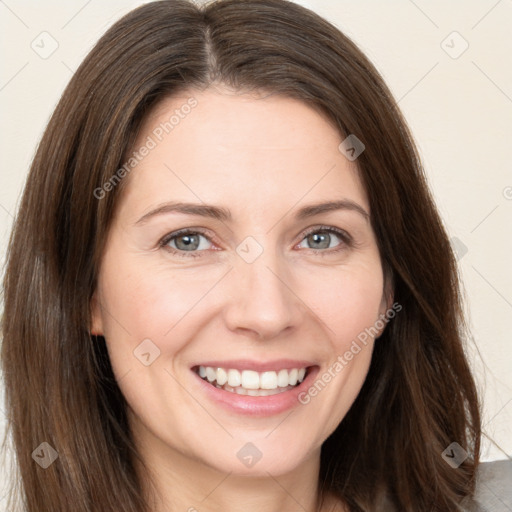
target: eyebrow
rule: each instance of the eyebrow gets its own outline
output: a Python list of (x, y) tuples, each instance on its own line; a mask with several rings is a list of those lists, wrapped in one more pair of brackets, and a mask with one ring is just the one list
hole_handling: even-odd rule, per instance
[[(205, 204), (180, 202), (168, 202), (158, 206), (142, 216), (134, 225), (139, 226), (145, 224), (152, 218), (164, 214), (175, 213), (198, 216), (215, 219), (224, 222), (228, 222), (232, 220), (232, 216), (229, 209), (217, 206)], [(370, 218), (369, 213), (361, 206), (355, 202), (347, 199), (311, 204), (300, 208), (295, 215), (296, 220), (303, 220), (324, 213), (342, 210), (349, 211), (353, 211), (360, 214), (367, 222)]]

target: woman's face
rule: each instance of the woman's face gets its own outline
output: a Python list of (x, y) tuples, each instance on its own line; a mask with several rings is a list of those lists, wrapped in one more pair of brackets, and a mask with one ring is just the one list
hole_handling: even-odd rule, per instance
[[(390, 303), (385, 301), (383, 273), (375, 237), (369, 219), (369, 204), (355, 167), (337, 148), (343, 139), (326, 119), (300, 101), (277, 96), (259, 97), (210, 88), (166, 99), (146, 119), (135, 146), (137, 165), (129, 172), (104, 252), (93, 307), (92, 333), (104, 335), (115, 375), (127, 402), (130, 425), (147, 458), (155, 464), (174, 464), (177, 460), (198, 462), (221, 471), (255, 475), (282, 474), (318, 457), (321, 444), (342, 420), (360, 390), (368, 370), (374, 339), (366, 333), (376, 325), (382, 332), (382, 317)], [(338, 208), (320, 206), (338, 202)]]

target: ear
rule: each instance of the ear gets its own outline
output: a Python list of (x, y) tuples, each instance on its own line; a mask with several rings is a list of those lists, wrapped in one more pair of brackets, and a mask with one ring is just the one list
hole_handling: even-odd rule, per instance
[(383, 291), (381, 304), (379, 310), (379, 315), (385, 315), (388, 310), (392, 307), (394, 300), (394, 295), (392, 287), (389, 283), (386, 283)]
[(91, 335), (99, 336), (103, 336), (103, 325), (102, 312), (100, 304), (98, 297), (97, 290), (96, 290), (93, 295), (90, 306), (91, 313), (90, 314), (91, 319), (90, 332)]

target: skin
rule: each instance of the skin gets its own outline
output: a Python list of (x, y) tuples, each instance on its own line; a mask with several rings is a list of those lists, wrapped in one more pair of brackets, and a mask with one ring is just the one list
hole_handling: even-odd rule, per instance
[[(152, 510), (229, 511), (295, 511), (299, 507), (308, 512), (318, 511), (318, 477), (321, 445), (343, 418), (359, 392), (367, 374), (374, 342), (373, 338), (309, 403), (270, 417), (249, 417), (224, 410), (202, 394), (190, 366), (199, 361), (241, 359), (264, 361), (285, 358), (310, 360), (324, 373), (362, 331), (376, 322), (392, 302), (385, 291), (383, 271), (375, 237), (368, 218), (350, 209), (327, 212), (300, 221), (293, 218), (297, 209), (308, 204), (343, 199), (354, 201), (370, 214), (368, 200), (355, 167), (337, 148), (343, 138), (324, 116), (297, 100), (274, 95), (241, 94), (221, 86), (200, 91), (194, 90), (163, 100), (145, 120), (134, 148), (142, 146), (155, 128), (192, 96), (199, 102), (129, 174), (110, 229), (92, 305), (92, 332), (105, 337), (114, 372), (129, 406), (128, 413), (133, 435), (149, 473), (139, 467), (141, 477), (153, 477), (156, 494)], [(202, 202), (230, 209), (232, 222), (178, 213), (159, 214), (136, 226), (136, 222), (153, 208), (168, 201)], [(187, 255), (181, 236), (166, 245), (186, 254), (180, 258), (157, 243), (166, 235), (183, 228), (204, 228), (196, 258)], [(335, 234), (318, 249), (305, 230), (324, 225), (336, 227), (349, 233), (354, 242), (347, 244)], [(148, 337), (161, 353), (146, 367), (132, 353)], [(250, 235), (264, 251), (249, 264), (235, 250)], [(249, 441), (261, 451), (263, 457), (249, 469), (235, 455)], [(331, 510), (336, 501), (329, 495), (322, 510)]]

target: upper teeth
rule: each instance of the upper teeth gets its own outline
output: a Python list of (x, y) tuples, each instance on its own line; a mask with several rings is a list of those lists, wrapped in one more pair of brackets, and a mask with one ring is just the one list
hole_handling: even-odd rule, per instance
[(277, 372), (273, 371), (258, 372), (250, 370), (245, 370), (241, 371), (234, 369), (228, 369), (199, 366), (198, 372), (201, 377), (206, 379), (210, 382), (216, 381), (219, 386), (226, 384), (234, 388), (240, 386), (249, 390), (255, 390), (259, 389), (272, 390), (281, 387), (293, 386), (303, 381), (306, 373), (306, 368), (284, 369)]

